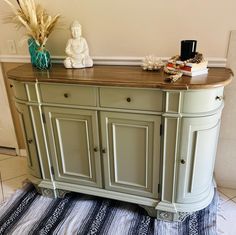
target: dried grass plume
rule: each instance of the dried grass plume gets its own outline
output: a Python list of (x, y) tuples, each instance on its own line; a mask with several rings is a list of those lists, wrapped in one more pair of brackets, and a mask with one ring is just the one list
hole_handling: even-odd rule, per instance
[(17, 0), (17, 6), (16, 6), (9, 1), (11, 0), (4, 0), (10, 7), (11, 8), (13, 12), (13, 16), (8, 17), (7, 20), (13, 23), (17, 26), (17, 28), (25, 27), (27, 32), (26, 34), (30, 37), (34, 38), (36, 42), (39, 46), (45, 46), (45, 44), (49, 36), (54, 29), (58, 20), (60, 16), (59, 14), (58, 14), (53, 17), (49, 15), (46, 11), (40, 4), (36, 4), (34, 0)]

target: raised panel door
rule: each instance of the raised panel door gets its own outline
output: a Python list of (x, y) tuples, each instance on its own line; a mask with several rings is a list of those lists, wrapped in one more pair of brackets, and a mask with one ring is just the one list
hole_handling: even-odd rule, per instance
[(36, 177), (41, 178), (40, 164), (39, 161), (37, 152), (37, 148), (35, 136), (32, 125), (31, 118), (30, 109), (31, 108), (26, 105), (18, 103), (16, 103), (17, 112), (18, 112), (21, 125), (23, 132), (24, 139), (27, 153), (27, 159), (29, 171), (30, 174)]
[(214, 165), (215, 158), (217, 146), (219, 129), (220, 125), (220, 114), (211, 116), (198, 118), (183, 118), (182, 123), (182, 132), (179, 163), (177, 198), (177, 203), (189, 203), (199, 201), (205, 197), (209, 195), (212, 185)]
[(105, 181), (105, 185), (106, 189), (154, 198), (158, 198), (159, 169), (160, 149), (160, 135), (159, 131), (161, 120), (159, 116), (133, 114), (129, 114), (108, 112), (101, 112), (101, 119), (102, 139), (104, 167)]
[(50, 149), (54, 170), (55, 180), (63, 182), (73, 183), (97, 187), (101, 187), (101, 172), (100, 157), (98, 136), (97, 113), (96, 111), (87, 110), (73, 109), (49, 107), (45, 107), (44, 110), (46, 118), (46, 123), (49, 141), (50, 143)]

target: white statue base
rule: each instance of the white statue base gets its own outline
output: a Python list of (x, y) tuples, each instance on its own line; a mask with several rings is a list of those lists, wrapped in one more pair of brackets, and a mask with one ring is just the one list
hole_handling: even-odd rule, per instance
[(89, 57), (81, 59), (74, 59), (70, 57), (68, 57), (64, 60), (64, 64), (65, 68), (78, 68), (93, 67), (93, 60)]

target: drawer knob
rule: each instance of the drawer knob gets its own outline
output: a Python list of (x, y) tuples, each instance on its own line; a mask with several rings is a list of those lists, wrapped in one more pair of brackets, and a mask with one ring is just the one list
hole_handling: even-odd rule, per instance
[(69, 97), (69, 94), (68, 93), (64, 93), (64, 97), (67, 98)]
[(10, 88), (13, 88), (13, 86), (14, 85), (10, 84)]
[(98, 152), (98, 148), (96, 147), (94, 147), (94, 152)]
[(215, 99), (219, 101), (222, 101), (223, 100), (223, 96), (216, 96), (216, 98)]
[(183, 159), (182, 158), (180, 162), (182, 163), (180, 164), (185, 164), (185, 160)]
[(129, 97), (125, 100), (127, 100), (127, 102), (131, 102), (131, 98)]
[(30, 144), (34, 141), (31, 139), (29, 139), (27, 140), (28, 144)]

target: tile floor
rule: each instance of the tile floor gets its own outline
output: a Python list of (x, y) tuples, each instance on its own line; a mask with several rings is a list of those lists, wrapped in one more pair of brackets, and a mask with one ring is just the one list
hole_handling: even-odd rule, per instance
[[(16, 189), (21, 187), (23, 182), (27, 177), (27, 162), (25, 157), (20, 157), (0, 154), (0, 203), (8, 198)], [(236, 235), (236, 189), (232, 189), (220, 187), (219, 186), (218, 190), (220, 197), (220, 209), (218, 215), (218, 234), (229, 235)]]
[(4, 200), (5, 200), (18, 188), (22, 187), (22, 183), (27, 177), (27, 164), (26, 157), (20, 157), (1, 154), (0, 155), (0, 203)]
[(218, 192), (220, 196), (220, 202), (219, 211), (217, 219), (218, 227), (218, 234), (229, 235), (236, 235), (236, 189), (232, 189), (220, 187), (218, 187)]

